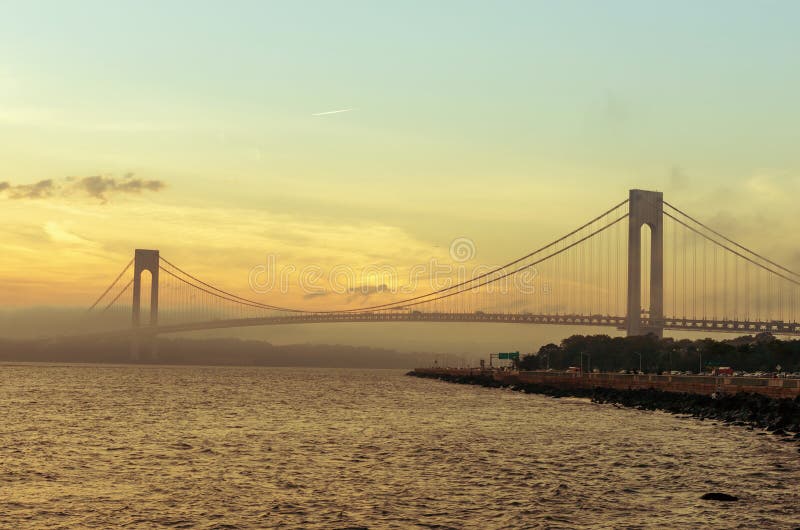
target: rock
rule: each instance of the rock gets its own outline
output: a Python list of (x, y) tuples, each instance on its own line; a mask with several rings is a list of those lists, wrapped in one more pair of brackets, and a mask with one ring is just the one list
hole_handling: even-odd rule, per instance
[(738, 497), (724, 493), (718, 492), (710, 492), (705, 494), (700, 498), (703, 500), (712, 500), (717, 501), (728, 502), (739, 501)]
[(408, 375), (442, 380), (454, 383), (477, 385), (492, 388), (511, 386), (515, 390), (527, 393), (536, 393), (558, 398), (567, 396), (588, 398), (597, 403), (603, 403), (643, 410), (661, 410), (685, 417), (693, 417), (717, 425), (721, 422), (740, 426), (761, 436), (771, 432), (780, 437), (794, 436), (800, 442), (800, 395), (793, 399), (775, 399), (755, 394), (741, 393), (719, 396), (717, 400), (705, 395), (664, 391), (653, 389), (587, 388), (515, 381), (512, 376), (501, 382), (494, 379), (493, 374), (482, 372), (462, 373), (411, 371)]

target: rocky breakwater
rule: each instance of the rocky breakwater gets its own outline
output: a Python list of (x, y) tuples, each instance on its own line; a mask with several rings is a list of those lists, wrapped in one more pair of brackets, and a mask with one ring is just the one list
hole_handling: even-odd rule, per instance
[(646, 410), (659, 410), (706, 420), (716, 420), (753, 429), (759, 429), (781, 436), (783, 440), (800, 443), (800, 397), (778, 399), (751, 393), (741, 393), (714, 396), (649, 389), (618, 389), (598, 387), (558, 386), (517, 381), (507, 376), (498, 379), (493, 372), (474, 370), (413, 370), (406, 375), (437, 379), (454, 383), (477, 385), (493, 388), (508, 387), (527, 393), (535, 393), (555, 397), (584, 397), (598, 403), (606, 403)]

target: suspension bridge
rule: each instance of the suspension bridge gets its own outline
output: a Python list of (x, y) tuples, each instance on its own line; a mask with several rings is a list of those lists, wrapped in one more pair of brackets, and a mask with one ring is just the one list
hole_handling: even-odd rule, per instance
[[(319, 310), (285, 307), (232, 293), (194, 275), (160, 255), (159, 250), (136, 250), (133, 258), (90, 308), (89, 315), (101, 315), (119, 325), (105, 335), (128, 334), (133, 338), (133, 355), (137, 354), (140, 342), (160, 334), (251, 326), (347, 322), (471, 322), (549, 324), (575, 326), (606, 326), (624, 330), (628, 335), (663, 334), (664, 330), (751, 333), (768, 332), (784, 335), (800, 335), (800, 275), (742, 245), (664, 200), (661, 192), (630, 190), (629, 197), (563, 236), (505, 264), (438, 289), (357, 308)], [(143, 316), (142, 273), (150, 272), (149, 312)], [(498, 289), (500, 284), (527, 288)]]

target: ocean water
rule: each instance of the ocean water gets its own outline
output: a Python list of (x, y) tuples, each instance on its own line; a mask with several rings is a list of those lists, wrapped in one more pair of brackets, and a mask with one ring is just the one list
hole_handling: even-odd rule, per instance
[[(796, 445), (738, 427), (569, 399), (560, 399), (406, 377), (402, 371), (367, 370), (0, 364), (0, 527), (7, 528), (616, 528), (791, 528), (800, 526), (800, 456)], [(740, 502), (726, 503), (699, 500), (708, 491), (723, 491), (740, 497)]]

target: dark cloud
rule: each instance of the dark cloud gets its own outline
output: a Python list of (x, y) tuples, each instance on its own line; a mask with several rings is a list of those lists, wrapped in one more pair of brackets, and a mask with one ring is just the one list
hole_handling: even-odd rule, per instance
[(73, 181), (71, 188), (85, 193), (90, 196), (104, 201), (108, 200), (109, 194), (119, 193), (130, 194), (132, 193), (137, 194), (143, 191), (152, 191), (157, 192), (164, 188), (165, 184), (161, 181), (155, 180), (145, 180), (138, 178), (134, 178), (132, 174), (128, 174), (121, 179), (111, 176), (93, 176), (80, 178)]
[(114, 194), (138, 194), (144, 192), (157, 192), (165, 188), (165, 182), (158, 180), (147, 180), (135, 177), (133, 173), (126, 173), (123, 177), (119, 178), (112, 175), (101, 175), (85, 177), (66, 177), (60, 185), (51, 179), (43, 180), (33, 184), (13, 185), (7, 182), (0, 182), (0, 193), (4, 194), (11, 199), (36, 199), (50, 197), (56, 195), (63, 196), (77, 194), (84, 194), (99, 200), (104, 203)]
[(386, 292), (390, 292), (390, 288), (387, 284), (373, 285), (365, 284), (359, 286), (353, 287), (348, 290), (350, 294), (357, 295), (361, 295), (365, 297), (369, 297), (374, 294), (380, 294)]
[(35, 199), (48, 197), (52, 196), (56, 189), (56, 185), (52, 179), (47, 179), (32, 184), (16, 185), (12, 185), (7, 182), (0, 183), (0, 192), (4, 192), (11, 199)]

